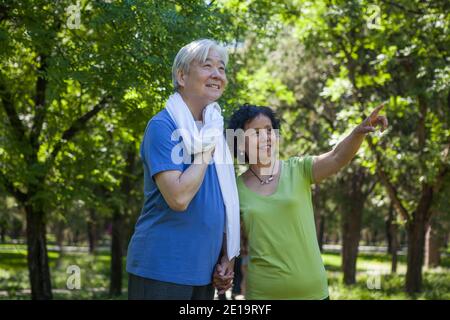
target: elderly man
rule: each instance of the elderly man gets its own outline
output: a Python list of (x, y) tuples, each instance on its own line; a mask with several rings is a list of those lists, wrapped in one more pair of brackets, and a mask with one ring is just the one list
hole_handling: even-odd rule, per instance
[(222, 292), (230, 287), (233, 276), (233, 258), (239, 254), (239, 207), (237, 191), (231, 156), (223, 136), (223, 120), (220, 107), (216, 102), (221, 96), (227, 84), (226, 69), (228, 59), (227, 50), (211, 40), (203, 39), (189, 43), (178, 52), (173, 64), (172, 75), (175, 93), (169, 97), (165, 108), (151, 119), (147, 126), (141, 146), (141, 156), (144, 167), (144, 182), (145, 202), (128, 249), (127, 268), (129, 275), (129, 299), (214, 299), (213, 276), (216, 287)]

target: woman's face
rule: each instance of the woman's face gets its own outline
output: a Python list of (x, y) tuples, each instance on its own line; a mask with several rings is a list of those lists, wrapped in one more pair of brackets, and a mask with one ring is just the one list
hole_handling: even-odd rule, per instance
[(248, 122), (244, 127), (245, 135), (245, 152), (249, 160), (250, 164), (260, 164), (268, 164), (275, 155), (278, 149), (279, 138), (277, 130), (273, 129), (272, 123), (269, 117), (261, 114)]
[(183, 74), (182, 71), (179, 75), (178, 81), (184, 92), (197, 101), (201, 101), (205, 104), (208, 104), (218, 100), (223, 93), (227, 83), (227, 80), (225, 70), (225, 65), (221, 58), (220, 54), (214, 49), (210, 49), (207, 58), (203, 64), (197, 61), (193, 61), (190, 66), (188, 74)]

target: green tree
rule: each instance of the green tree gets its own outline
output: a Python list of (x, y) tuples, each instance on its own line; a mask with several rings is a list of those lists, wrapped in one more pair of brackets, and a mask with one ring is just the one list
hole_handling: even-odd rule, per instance
[[(408, 257), (405, 290), (412, 294), (421, 290), (425, 228), (432, 213), (430, 209), (438, 194), (444, 193), (442, 185), (448, 176), (449, 166), (448, 150), (450, 133), (448, 48), (450, 47), (448, 5), (445, 1), (424, 2), (420, 1), (356, 1), (324, 0), (320, 1), (263, 1), (257, 5), (253, 0), (241, 5), (234, 1), (226, 1), (231, 6), (242, 9), (241, 15), (235, 14), (235, 22), (237, 38), (236, 67), (235, 99), (271, 105), (280, 111), (286, 124), (295, 129), (284, 133), (283, 149), (286, 155), (323, 152), (341, 136), (345, 129), (350, 128), (361, 121), (368, 109), (383, 101), (387, 101), (386, 111), (392, 127), (387, 135), (370, 137), (361, 151), (364, 155), (358, 161), (377, 177), (397, 214), (404, 219), (408, 238)], [(250, 23), (262, 15), (264, 23), (256, 30), (242, 23), (246, 19)], [(334, 194), (331, 188), (324, 191), (328, 195)], [(346, 179), (357, 179), (350, 174)]]
[(371, 164), (367, 163), (377, 174), (399, 215), (405, 219), (408, 237), (408, 263), (406, 279), (406, 291), (412, 294), (421, 291), (425, 227), (430, 218), (433, 196), (439, 193), (440, 187), (449, 170), (448, 150), (449, 146), (448, 77), (448, 68), (445, 61), (449, 40), (445, 31), (448, 27), (444, 2), (423, 3), (418, 1), (389, 3), (381, 1), (376, 4), (381, 16), (374, 29), (369, 18), (374, 14), (369, 9), (369, 3), (336, 1), (325, 1), (327, 14), (322, 15), (324, 23), (319, 37), (321, 47), (328, 46), (340, 68), (339, 74), (328, 82), (325, 93), (332, 99), (340, 99), (347, 96), (355, 107), (346, 112), (353, 117), (375, 102), (390, 98), (387, 110), (392, 128), (388, 138), (381, 140), (376, 137), (368, 139), (371, 152), (376, 160)]
[[(79, 8), (76, 1), (57, 1), (41, 0), (13, 2), (2, 0), (0, 4), (0, 44), (2, 48), (0, 67), (1, 131), (0, 152), (0, 184), (26, 211), (26, 220), (29, 273), (33, 299), (52, 299), (50, 275), (46, 245), (46, 226), (48, 209), (55, 205), (48, 202), (52, 194), (64, 189), (65, 180), (58, 180), (66, 166), (65, 162), (76, 161), (73, 157), (74, 150), (80, 148), (77, 138), (89, 134), (91, 121), (108, 109), (117, 111), (114, 116), (149, 117), (157, 111), (170, 89), (170, 68), (173, 57), (181, 46), (195, 38), (219, 34), (223, 24), (218, 11), (203, 1), (157, 1), (127, 0), (110, 2), (82, 0)], [(146, 102), (144, 106), (134, 103), (124, 104), (125, 97), (134, 92), (141, 92)], [(79, 24), (77, 18), (78, 10), (80, 14)]]

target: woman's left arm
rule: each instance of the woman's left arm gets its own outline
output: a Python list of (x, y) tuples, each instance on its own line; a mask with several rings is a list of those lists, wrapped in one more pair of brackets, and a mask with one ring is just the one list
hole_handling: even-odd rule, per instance
[(378, 115), (378, 114), (385, 104), (381, 104), (372, 111), (373, 112), (332, 150), (328, 152), (315, 157), (313, 163), (313, 177), (314, 183), (318, 183), (324, 179), (336, 173), (351, 161), (359, 149), (367, 133), (375, 131), (376, 126), (381, 126), (380, 130), (383, 131), (388, 127), (387, 117)]

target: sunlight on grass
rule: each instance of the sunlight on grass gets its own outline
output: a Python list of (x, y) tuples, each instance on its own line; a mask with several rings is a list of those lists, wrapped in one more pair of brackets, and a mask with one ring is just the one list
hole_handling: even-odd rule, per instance
[[(404, 256), (399, 259), (398, 274), (390, 274), (390, 257), (385, 254), (361, 254), (358, 258), (356, 284), (351, 286), (345, 286), (342, 281), (341, 262), (341, 255), (336, 253), (326, 253), (322, 255), (329, 279), (330, 297), (335, 300), (342, 299), (378, 299), (412, 299), (404, 293), (405, 273), (406, 268)], [(110, 256), (106, 253), (89, 254), (85, 253), (65, 253), (61, 255), (57, 252), (49, 252), (49, 256), (52, 280), (52, 285), (55, 299), (109, 299), (108, 293), (110, 269)], [(29, 299), (29, 294), (22, 291), (29, 290), (28, 271), (26, 261), (26, 251), (22, 249), (4, 252), (0, 249), (0, 294), (0, 299)], [(428, 270), (424, 268), (424, 275), (423, 292), (414, 298), (419, 299), (450, 299), (450, 281), (449, 258), (443, 257), (443, 267)], [(79, 266), (81, 271), (81, 290), (67, 290), (66, 282), (68, 276), (67, 268), (71, 265)], [(118, 299), (126, 299), (127, 273), (123, 273), (123, 295)]]

